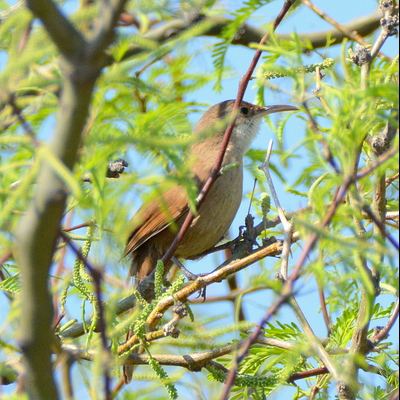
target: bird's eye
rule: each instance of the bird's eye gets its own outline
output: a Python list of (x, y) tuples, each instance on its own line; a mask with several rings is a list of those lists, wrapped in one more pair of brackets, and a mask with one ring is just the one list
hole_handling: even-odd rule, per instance
[(247, 115), (249, 113), (249, 109), (246, 107), (241, 107), (240, 110), (241, 113), (245, 115)]

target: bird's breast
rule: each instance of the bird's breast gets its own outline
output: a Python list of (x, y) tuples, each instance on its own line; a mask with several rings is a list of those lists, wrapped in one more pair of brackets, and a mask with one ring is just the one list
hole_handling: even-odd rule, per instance
[(214, 246), (227, 233), (240, 205), (242, 197), (243, 173), (243, 168), (242, 163), (240, 163), (220, 175), (215, 182), (198, 210), (198, 214), (195, 218), (190, 228), (178, 248), (176, 253), (178, 257), (188, 258), (201, 253)]

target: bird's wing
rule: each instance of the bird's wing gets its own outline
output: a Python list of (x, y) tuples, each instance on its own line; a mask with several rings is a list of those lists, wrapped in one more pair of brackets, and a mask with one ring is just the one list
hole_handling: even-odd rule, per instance
[(188, 203), (188, 198), (185, 190), (178, 186), (168, 189), (160, 198), (154, 200), (147, 205), (141, 207), (130, 222), (130, 228), (132, 232), (128, 239), (125, 251), (125, 255), (130, 254), (149, 239), (176, 221), (181, 216), (188, 212), (189, 208)]

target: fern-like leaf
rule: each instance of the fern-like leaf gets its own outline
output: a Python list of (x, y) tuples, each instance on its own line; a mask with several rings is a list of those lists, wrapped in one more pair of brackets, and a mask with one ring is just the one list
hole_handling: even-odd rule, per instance
[(222, 88), (221, 82), (227, 51), (231, 43), (232, 43), (236, 36), (240, 34), (240, 29), (246, 21), (252, 14), (263, 6), (271, 2), (273, 0), (250, 0), (244, 3), (243, 7), (232, 13), (234, 19), (226, 26), (222, 32), (222, 36), (224, 40), (216, 44), (212, 55), (213, 59), (213, 63), (216, 71), (217, 79), (214, 88), (218, 93)]

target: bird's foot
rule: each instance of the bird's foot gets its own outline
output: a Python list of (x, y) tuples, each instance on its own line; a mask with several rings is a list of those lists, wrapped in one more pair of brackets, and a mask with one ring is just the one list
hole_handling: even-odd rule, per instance
[(172, 257), (172, 261), (176, 264), (181, 271), (184, 276), (190, 281), (195, 281), (197, 278), (202, 277), (207, 275), (207, 273), (205, 273), (195, 274), (189, 271), (176, 257)]
[[(176, 257), (172, 257), (172, 260), (177, 266), (181, 271), (184, 276), (190, 281), (195, 281), (197, 278), (206, 276), (208, 274), (206, 273), (195, 274), (189, 271)], [(205, 287), (200, 290), (199, 291), (199, 296), (197, 297), (202, 297), (205, 302), (206, 298), (206, 287)]]

